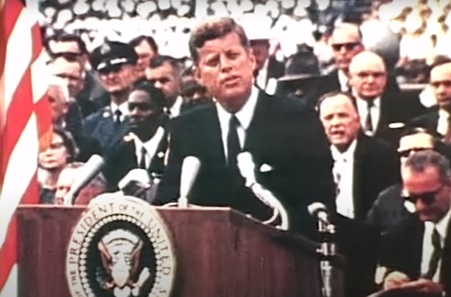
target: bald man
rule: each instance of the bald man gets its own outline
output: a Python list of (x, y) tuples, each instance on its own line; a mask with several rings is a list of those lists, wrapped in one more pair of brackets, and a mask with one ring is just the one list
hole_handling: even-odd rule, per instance
[(368, 51), (363, 51), (355, 56), (351, 61), (348, 74), (350, 89), (356, 100), (357, 109), (360, 116), (362, 128), (366, 135), (383, 139), (391, 143), (395, 146), (397, 144), (401, 130), (409, 120), (418, 114), (419, 110), (422, 110), (419, 100), (407, 100), (386, 90), (388, 75), (383, 59), (378, 54)]
[(433, 91), (437, 101), (437, 106), (428, 113), (412, 120), (411, 125), (414, 126), (423, 127), (437, 132), (442, 136), (444, 141), (447, 143), (451, 142), (451, 131), (450, 127), (451, 119), (450, 115), (451, 113), (451, 59), (444, 59), (432, 65), (430, 76), (430, 84), (432, 91)]
[[(358, 54), (366, 50), (362, 40), (362, 34), (358, 25), (349, 23), (343, 23), (336, 27), (335, 27), (332, 33), (330, 42), (334, 55), (336, 66), (336, 70), (330, 74), (328, 88), (331, 91), (341, 91), (346, 92), (350, 91), (349, 78), (349, 66), (353, 58)], [(393, 75), (388, 75), (388, 82), (386, 85), (386, 90), (397, 94), (400, 90), (395, 78)]]

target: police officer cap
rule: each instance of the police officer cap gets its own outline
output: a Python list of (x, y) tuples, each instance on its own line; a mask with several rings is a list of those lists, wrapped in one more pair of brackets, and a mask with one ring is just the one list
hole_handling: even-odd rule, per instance
[(137, 63), (138, 57), (137, 53), (131, 45), (125, 43), (114, 41), (106, 41), (105, 43), (95, 49), (92, 53), (90, 57), (90, 63), (94, 70), (101, 71), (106, 68), (113, 66), (117, 66), (125, 64), (130, 64), (134, 65)]

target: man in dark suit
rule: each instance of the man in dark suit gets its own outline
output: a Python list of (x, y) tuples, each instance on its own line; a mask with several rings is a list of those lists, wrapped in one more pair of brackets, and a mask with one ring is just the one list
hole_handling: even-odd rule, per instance
[(138, 57), (132, 46), (119, 42), (115, 42), (107, 41), (93, 51), (90, 58), (92, 67), (100, 74), (101, 81), (108, 93), (110, 102), (108, 106), (99, 110), (85, 119), (85, 132), (100, 142), (102, 149), (104, 155), (108, 155), (114, 144), (120, 141), (129, 128), (129, 124), (127, 116), (129, 112), (127, 102), (131, 87), (135, 81), (135, 67)]
[(350, 95), (346, 93), (335, 92), (327, 94), (320, 98), (318, 105), (319, 114), (327, 136), (330, 142), (332, 155), (334, 159), (334, 166), (333, 171), (337, 187), (336, 207), (337, 211), (338, 228), (338, 246), (342, 253), (347, 257), (346, 296), (366, 296), (374, 290), (374, 276), (377, 260), (377, 244), (380, 236), (374, 229), (364, 223), (365, 216), (379, 193), (381, 191), (399, 179), (399, 167), (396, 152), (389, 144), (377, 139), (365, 135), (361, 130), (360, 119), (354, 102)]
[(352, 59), (349, 68), (349, 83), (351, 86), (351, 91), (356, 100), (358, 111), (361, 119), (361, 123), (365, 134), (389, 141), (393, 146), (397, 145), (401, 129), (409, 120), (424, 110), (419, 100), (407, 100), (398, 96), (393, 96), (392, 93), (385, 91), (388, 73), (382, 58), (375, 53), (366, 51), (358, 54)]
[(451, 59), (442, 59), (432, 66), (430, 76), (430, 84), (432, 91), (433, 91), (437, 101), (437, 106), (432, 108), (429, 112), (413, 119), (409, 124), (413, 126), (423, 127), (436, 132), (442, 136), (445, 142), (450, 142), (451, 138), (451, 131), (450, 127), (451, 119), (450, 115), (451, 111)]
[(165, 103), (165, 99), (163, 93), (157, 88), (146, 82), (141, 82), (133, 87), (129, 96), (128, 101), (130, 124), (130, 133), (114, 148), (112, 153), (108, 160), (104, 173), (108, 181), (109, 188), (117, 188), (119, 181), (126, 176), (130, 170), (138, 168), (146, 170), (150, 178), (162, 176), (165, 168), (164, 163), (167, 146), (167, 132), (165, 128), (165, 122), (163, 110)]
[[(358, 25), (350, 23), (343, 23), (333, 29), (331, 37), (331, 45), (333, 50), (336, 66), (336, 70), (329, 74), (327, 87), (329, 91), (336, 91), (340, 90), (344, 92), (350, 92), (349, 75), (349, 67), (352, 60), (356, 55), (366, 50), (362, 40), (362, 33)], [(394, 75), (390, 74), (388, 77), (384, 91), (394, 94), (397, 94), (401, 91)]]
[(289, 213), (291, 229), (309, 235), (315, 228), (315, 224), (307, 212), (307, 205), (314, 201), (319, 201), (333, 205), (334, 187), (331, 171), (332, 161), (324, 132), (313, 109), (307, 109), (296, 100), (272, 97), (252, 86), (254, 79), (255, 59), (250, 48), (249, 42), (242, 28), (231, 18), (222, 18), (205, 22), (193, 30), (190, 41), (190, 50), (195, 66), (196, 77), (201, 85), (205, 86), (215, 100), (215, 104), (199, 107), (182, 115), (171, 124), (170, 146), (168, 167), (157, 194), (157, 204), (166, 203), (178, 199), (182, 162), (186, 156), (196, 156), (201, 162), (200, 170), (191, 192), (190, 202), (197, 205), (231, 207), (262, 220), (268, 219), (272, 212), (246, 188), (237, 165), (237, 155), (241, 152), (246, 151), (252, 154), (256, 167), (257, 180), (276, 195), (281, 201)]
[(404, 187), (407, 194), (406, 199), (414, 203), (416, 215), (409, 217), (387, 233), (384, 239), (384, 246), (379, 262), (389, 270), (383, 281), (384, 290), (401, 289), (405, 291), (426, 292), (440, 296), (451, 296), (451, 230), (450, 226), (451, 220), (451, 170), (449, 162), (443, 155), (431, 150), (426, 150), (415, 153), (406, 160), (402, 167), (401, 172)]

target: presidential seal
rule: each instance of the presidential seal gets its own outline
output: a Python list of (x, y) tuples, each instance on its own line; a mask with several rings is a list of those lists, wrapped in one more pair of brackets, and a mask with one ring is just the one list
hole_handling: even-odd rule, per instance
[(86, 210), (73, 230), (68, 247), (66, 265), (66, 274), (69, 290), (72, 297), (163, 297), (170, 296), (173, 287), (175, 275), (175, 257), (170, 233), (163, 220), (155, 209), (146, 202), (137, 198), (124, 196), (117, 194), (104, 194), (95, 199), (95, 203)]

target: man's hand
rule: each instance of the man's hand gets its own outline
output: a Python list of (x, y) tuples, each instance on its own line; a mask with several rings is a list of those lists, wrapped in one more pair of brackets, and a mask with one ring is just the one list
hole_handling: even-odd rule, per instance
[(404, 287), (402, 286), (405, 285), (410, 282), (410, 278), (405, 274), (401, 272), (397, 271), (396, 271), (389, 273), (385, 279), (383, 285), (384, 290), (387, 290)]
[(408, 289), (417, 292), (424, 292), (434, 294), (442, 294), (444, 290), (443, 285), (440, 284), (428, 279), (420, 278), (420, 279), (403, 284), (401, 287), (402, 288)]

